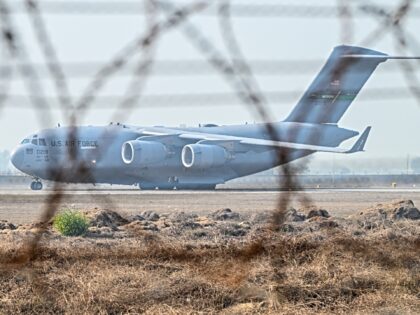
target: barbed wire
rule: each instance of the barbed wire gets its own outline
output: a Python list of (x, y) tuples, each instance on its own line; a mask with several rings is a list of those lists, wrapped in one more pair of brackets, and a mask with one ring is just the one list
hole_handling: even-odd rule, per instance
[[(298, 18), (329, 18), (334, 19), (342, 13), (342, 6), (326, 5), (313, 5), (290, 3), (283, 4), (262, 2), (260, 3), (233, 3), (231, 13), (236, 18), (261, 17), (259, 18), (275, 17)], [(41, 10), (46, 14), (53, 15), (87, 15), (91, 16), (98, 15), (142, 15), (147, 13), (139, 1), (120, 1), (116, 2), (110, 1), (91, 1), (87, 2), (79, 1), (41, 1)], [(22, 2), (16, 1), (12, 7), (12, 13), (17, 14), (25, 14), (25, 6)], [(206, 10), (200, 12), (200, 15), (205, 15), (217, 17), (218, 13), (216, 7), (210, 7)], [(420, 7), (413, 7), (410, 11), (410, 16), (417, 17), (420, 15)], [(363, 6), (365, 1), (353, 1), (348, 3), (357, 6)], [(388, 11), (394, 8), (388, 4), (380, 6)], [(183, 4), (178, 2), (177, 5)]]
[[(239, 100), (253, 115), (263, 122), (271, 140), (279, 141), (278, 133), (273, 123), (270, 103), (279, 103), (296, 98), (300, 93), (293, 91), (265, 91), (260, 88), (251, 62), (245, 57), (233, 27), (232, 17), (292, 17), (315, 18), (338, 18), (340, 22), (340, 41), (350, 43), (354, 41), (354, 20), (361, 12), (367, 17), (378, 16), (382, 19), (379, 27), (367, 36), (361, 43), (370, 44), (388, 34), (393, 35), (398, 50), (405, 52), (415, 50), (407, 44), (410, 40), (404, 28), (404, 21), (409, 17), (420, 15), (420, 9), (412, 6), (413, 1), (404, 0), (395, 8), (381, 6), (353, 4), (345, 0), (338, 1), (336, 6), (259, 4), (231, 4), (229, 0), (221, 0), (215, 6), (213, 1), (202, 1), (186, 4), (155, 0), (131, 3), (67, 2), (53, 2), (28, 0), (24, 2), (26, 12), (30, 19), (50, 77), (54, 84), (59, 101), (45, 93), (38, 71), (38, 65), (31, 62), (25, 44), (13, 21), (14, 14), (22, 12), (19, 5), (11, 5), (5, 0), (0, 0), (0, 27), (2, 34), (1, 43), (7, 50), (9, 58), (0, 69), (0, 110), (6, 106), (25, 107), (28, 99), (31, 108), (35, 109), (42, 126), (51, 125), (51, 111), (58, 108), (63, 112), (70, 125), (69, 140), (77, 140), (79, 131), (76, 126), (90, 109), (110, 108), (115, 109), (111, 121), (125, 121), (136, 109), (147, 106), (179, 106), (183, 103), (194, 106), (230, 104)], [(145, 32), (128, 43), (94, 75), (80, 98), (73, 97), (69, 90), (64, 64), (60, 62), (57, 52), (48, 32), (42, 14), (145, 14)], [(156, 59), (156, 48), (164, 34), (173, 29), (179, 29), (210, 65), (230, 86), (232, 93), (219, 93), (172, 95), (168, 94), (148, 95), (144, 93), (147, 80), (155, 74), (151, 71)], [(94, 176), (87, 163), (79, 160), (80, 152), (76, 147), (68, 146), (66, 158), (58, 171), (54, 169), (49, 170), (55, 182), (52, 192), (48, 195), (40, 220), (40, 229), (26, 243), (19, 256), (14, 258), (13, 263), (22, 266), (35, 259), (41, 238), (62, 201), (64, 187), (61, 183), (68, 172), (94, 182)], [(220, 33), (227, 51), (227, 56), (221, 52), (211, 40), (189, 18), (195, 14), (214, 15), (219, 19)], [(116, 73), (128, 65), (132, 67), (131, 79), (123, 96), (98, 96), (100, 92)], [(300, 184), (294, 175), (297, 167), (289, 168), (290, 150), (277, 150), (277, 162), (283, 166), (282, 173), (286, 181), (281, 183), (285, 187), (299, 188)], [(406, 88), (390, 88), (368, 89), (363, 92), (363, 100), (378, 100), (401, 99)], [(283, 222), (293, 194), (280, 194), (270, 227), (278, 230)], [(404, 63), (402, 67), (407, 86), (420, 105), (420, 92), (414, 66)], [(24, 82), (28, 95), (11, 94), (9, 88), (12, 77), (12, 70), (7, 61), (13, 61)], [(353, 61), (349, 58), (339, 62), (330, 75), (332, 79), (341, 79)], [(298, 131), (291, 137), (311, 142), (323, 136), (322, 134), (312, 134), (309, 139)], [(278, 61), (278, 71), (281, 75), (294, 67), (286, 61)], [(183, 65), (177, 64), (170, 71), (167, 63), (160, 71), (173, 74)], [(300, 65), (294, 69), (294, 73), (305, 73), (305, 62), (297, 61)], [(261, 61), (260, 66), (272, 71), (273, 61)], [(249, 246), (265, 243), (263, 234), (259, 239), (249, 242)], [(300, 201), (305, 204), (311, 202), (305, 194), (299, 194)], [(252, 251), (246, 259), (258, 257), (262, 251)], [(110, 148), (106, 148), (92, 154), (104, 154)], [(189, 68), (183, 73), (194, 73)], [(305, 163), (297, 166), (305, 169)], [(96, 155), (88, 157), (96, 160)], [(109, 200), (111, 207), (116, 206)]]
[[(192, 107), (225, 106), (242, 104), (242, 95), (238, 98), (237, 94), (227, 92), (195, 93), (157, 94), (143, 94), (141, 98), (141, 108), (154, 107), (176, 107), (180, 106), (185, 107), (194, 106)], [(390, 87), (388, 88), (366, 88), (358, 97), (357, 102), (379, 102), (401, 100), (406, 100), (412, 97), (407, 87)], [(262, 92), (272, 107), (290, 107), (290, 102), (295, 100), (302, 95), (302, 90), (274, 91), (263, 90)], [(121, 101), (121, 95), (102, 95), (97, 97), (97, 103), (92, 107), (95, 109), (115, 109), (115, 105)], [(8, 99), (9, 104), (17, 108), (33, 108), (28, 99), (27, 95), (9, 94)], [(45, 96), (52, 109), (60, 109), (59, 104), (54, 102), (55, 96)], [(121, 110), (125, 107), (121, 105)]]
[[(306, 75), (311, 75), (322, 66), (325, 60), (317, 59), (299, 60), (293, 59), (287, 60), (274, 60), (248, 59), (248, 63), (252, 69), (254, 74), (261, 76), (275, 76)], [(212, 66), (207, 64), (206, 61), (197, 59), (192, 60), (155, 60), (153, 66), (152, 77), (160, 77), (205, 76), (218, 75), (218, 73)], [(89, 79), (95, 71), (107, 62), (105, 61), (100, 62), (96, 61), (79, 61), (75, 62), (60, 62), (66, 77), (77, 79)], [(38, 74), (39, 78), (45, 80), (50, 78), (48, 70), (45, 69), (45, 64), (37, 63), (32, 62), (32, 66)], [(381, 73), (388, 74), (394, 74), (400, 72), (399, 66), (393, 63), (386, 63), (378, 69)], [(129, 61), (124, 68), (121, 69), (113, 75), (114, 77), (131, 75), (130, 67), (134, 67), (134, 63)], [(0, 72), (6, 72), (11, 69), (11, 64), (7, 65), (0, 65)], [(0, 81), (19, 80), (20, 78), (16, 76), (4, 78), (0, 77)], [(9, 61), (6, 57), (5, 61)], [(238, 69), (239, 73), (242, 70)]]

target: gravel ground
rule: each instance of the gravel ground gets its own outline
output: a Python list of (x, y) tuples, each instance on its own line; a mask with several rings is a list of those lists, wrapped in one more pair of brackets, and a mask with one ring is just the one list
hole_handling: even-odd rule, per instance
[[(55, 205), (59, 208), (71, 207), (80, 209), (103, 208), (113, 209), (126, 214), (134, 214), (145, 211), (154, 211), (158, 213), (179, 212), (206, 214), (210, 213), (218, 209), (229, 208), (237, 212), (245, 214), (252, 214), (274, 209), (280, 194), (284, 194), (287, 192), (261, 191), (218, 191), (190, 192), (174, 191), (166, 192), (162, 191), (142, 192), (135, 190), (122, 191), (118, 190), (95, 190), (91, 191), (65, 191), (61, 205)], [(315, 190), (317, 191), (297, 192), (292, 193), (293, 200), (291, 206), (299, 208), (299, 198), (308, 197), (315, 206), (326, 208), (333, 215), (337, 217), (345, 217), (355, 213), (361, 209), (380, 203), (394, 200), (411, 199), (416, 204), (420, 204), (420, 190)], [(20, 224), (30, 223), (37, 220), (45, 206), (45, 201), (50, 191), (34, 192), (27, 190), (0, 191), (0, 220), (6, 220)]]

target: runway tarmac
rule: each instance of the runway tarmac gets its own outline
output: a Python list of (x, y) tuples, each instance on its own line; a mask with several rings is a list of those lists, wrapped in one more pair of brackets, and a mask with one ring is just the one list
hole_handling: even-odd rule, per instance
[[(151, 210), (161, 213), (180, 211), (206, 214), (222, 208), (230, 208), (237, 212), (249, 214), (275, 209), (280, 194), (289, 194), (292, 200), (291, 205), (296, 208), (302, 207), (300, 201), (304, 198), (310, 199), (311, 204), (327, 209), (333, 216), (346, 216), (378, 203), (399, 199), (412, 199), (416, 205), (420, 206), (420, 190), (398, 190), (392, 189), (376, 190), (358, 190), (320, 190), (293, 192), (261, 191), (152, 191), (126, 190), (96, 190), (84, 191), (68, 190), (63, 192), (61, 200), (52, 207), (59, 209), (67, 208), (82, 209), (102, 208), (116, 210), (126, 214), (140, 213), (147, 210)], [(36, 221), (44, 210), (51, 191), (34, 192), (26, 189), (22, 190), (0, 190), (0, 220), (7, 220), (14, 223), (28, 223)]]

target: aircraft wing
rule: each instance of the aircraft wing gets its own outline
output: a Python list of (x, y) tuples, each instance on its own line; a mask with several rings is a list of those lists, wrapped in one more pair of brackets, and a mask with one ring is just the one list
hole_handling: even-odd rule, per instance
[(345, 153), (353, 153), (363, 151), (368, 136), (371, 129), (369, 125), (350, 149), (304, 144), (297, 143), (276, 141), (263, 139), (240, 137), (225, 135), (202, 133), (189, 132), (183, 133), (184, 132), (170, 134), (161, 133), (153, 131), (144, 131), (144, 133), (157, 136), (170, 135), (175, 136), (181, 139), (190, 140), (196, 140), (199, 142), (208, 144), (213, 142), (216, 144), (222, 142), (234, 142), (247, 145), (271, 148), (281, 148), (299, 150), (318, 152)]

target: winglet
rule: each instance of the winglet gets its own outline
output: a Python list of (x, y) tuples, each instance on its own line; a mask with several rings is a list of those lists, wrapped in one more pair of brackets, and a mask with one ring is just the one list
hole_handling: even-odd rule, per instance
[(347, 153), (353, 153), (357, 152), (364, 151), (364, 147), (365, 145), (371, 129), (371, 126), (368, 126), (364, 131), (357, 141), (355, 143), (351, 149), (346, 152)]

